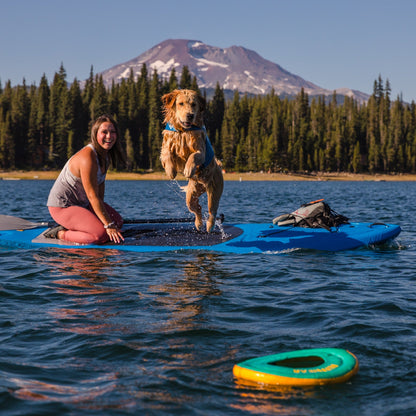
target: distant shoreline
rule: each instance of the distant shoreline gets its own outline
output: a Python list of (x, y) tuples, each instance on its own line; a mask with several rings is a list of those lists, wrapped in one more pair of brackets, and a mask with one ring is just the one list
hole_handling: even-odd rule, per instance
[[(227, 181), (387, 181), (416, 181), (416, 174), (376, 174), (372, 175), (368, 174), (334, 173), (303, 174), (293, 173), (284, 174), (282, 173), (266, 173), (260, 172), (250, 173), (225, 173), (223, 178)], [(0, 180), (55, 180), (60, 171), (12, 171), (0, 172)], [(164, 172), (140, 173), (118, 172), (110, 172), (106, 175), (108, 180), (168, 180)], [(177, 180), (185, 180), (184, 176), (178, 176)]]

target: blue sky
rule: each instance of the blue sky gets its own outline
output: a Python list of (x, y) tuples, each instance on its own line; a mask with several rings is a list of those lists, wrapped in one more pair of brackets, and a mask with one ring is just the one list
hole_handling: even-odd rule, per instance
[(255, 51), (265, 58), (293, 73), (324, 88), (331, 89), (346, 87), (372, 94), (373, 82), (380, 75), (391, 82), (393, 100), (401, 93), (405, 101), (416, 100), (416, 0), (205, 0), (135, 0), (70, 0), (0, 0), (2, 21), (0, 25), (0, 79), (3, 86), (8, 79), (13, 85), (21, 84), (24, 77), (27, 84), (38, 84), (44, 73), (50, 81), (63, 62), (68, 81), (87, 79), (92, 65), (96, 73), (133, 58), (159, 43), (169, 38), (198, 40), (210, 45), (219, 47), (242, 46)]

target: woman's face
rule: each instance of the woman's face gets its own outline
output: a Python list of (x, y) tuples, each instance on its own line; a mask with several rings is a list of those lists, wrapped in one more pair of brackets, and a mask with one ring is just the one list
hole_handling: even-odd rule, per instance
[(97, 141), (100, 146), (105, 150), (109, 150), (113, 147), (116, 142), (117, 138), (117, 132), (112, 123), (108, 122), (103, 122), (100, 126), (97, 132)]

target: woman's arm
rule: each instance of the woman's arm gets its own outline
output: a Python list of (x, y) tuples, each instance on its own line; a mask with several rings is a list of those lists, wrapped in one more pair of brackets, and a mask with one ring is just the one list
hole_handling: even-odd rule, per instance
[[(124, 240), (120, 231), (113, 222), (106, 209), (104, 203), (104, 194), (105, 188), (104, 184), (98, 186), (97, 177), (98, 166), (95, 154), (92, 149), (86, 148), (85, 151), (80, 152), (78, 162), (79, 171), (81, 180), (88, 199), (94, 212), (103, 224), (109, 236), (110, 240), (118, 243), (122, 240)], [(106, 228), (109, 224), (113, 224), (110, 227)]]

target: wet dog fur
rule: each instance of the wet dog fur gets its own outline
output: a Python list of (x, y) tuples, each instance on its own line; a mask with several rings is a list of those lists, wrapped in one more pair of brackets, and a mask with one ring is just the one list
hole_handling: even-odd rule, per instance
[(207, 166), (203, 168), (206, 152), (206, 133), (203, 127), (203, 114), (206, 106), (205, 99), (192, 90), (182, 89), (184, 90), (175, 90), (162, 97), (162, 107), (164, 114), (164, 122), (169, 124), (177, 131), (164, 130), (160, 159), (165, 172), (170, 179), (174, 179), (181, 172), (189, 181), (185, 188), (186, 194), (186, 203), (188, 208), (195, 216), (195, 227), (199, 230), (203, 229), (202, 212), (199, 197), (206, 192), (208, 205), (208, 217), (205, 229), (209, 232), (213, 230), (221, 196), (223, 191), (223, 180), (221, 163), (214, 157)]

